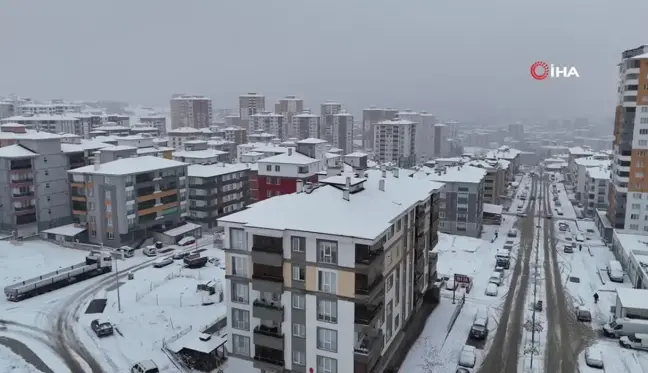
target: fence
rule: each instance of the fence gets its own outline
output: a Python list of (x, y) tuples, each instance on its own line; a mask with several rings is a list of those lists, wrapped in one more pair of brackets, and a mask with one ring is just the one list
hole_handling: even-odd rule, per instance
[(222, 289), (217, 290), (215, 294), (209, 296), (206, 292), (198, 291), (196, 287), (193, 291), (179, 292), (167, 292), (156, 294), (151, 294), (159, 288), (172, 280), (180, 278), (186, 278), (201, 281), (203, 277), (200, 271), (191, 270), (187, 271), (181, 269), (167, 275), (163, 280), (149, 283), (149, 288), (135, 293), (135, 301), (141, 304), (159, 306), (182, 307), (199, 306), (211, 303), (221, 303), (220, 296)]

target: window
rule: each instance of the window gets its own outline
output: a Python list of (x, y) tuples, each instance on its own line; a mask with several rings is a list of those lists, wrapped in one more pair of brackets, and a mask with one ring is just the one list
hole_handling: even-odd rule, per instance
[(277, 172), (281, 171), (280, 170), (280, 166), (279, 165), (275, 165), (274, 167), (274, 171)]
[(292, 279), (298, 281), (305, 281), (305, 267), (296, 265), (292, 265), (292, 270), (293, 276), (292, 274)]
[(292, 329), (293, 336), (299, 337), (302, 338), (306, 338), (306, 328), (304, 324), (294, 323), (293, 324), (293, 331)]
[(629, 227), (630, 230), (638, 230), (638, 225), (636, 224), (630, 224)]
[(318, 327), (317, 330), (317, 348), (321, 350), (337, 353), (337, 331), (335, 330)]
[(399, 219), (396, 224), (396, 231), (399, 232), (401, 231), (402, 227), (402, 221), (403, 220)]
[(45, 176), (48, 176), (49, 175), (49, 171), (47, 170), (45, 170)]
[(648, 145), (648, 140), (639, 140), (638, 143), (639, 146), (644, 146)]
[(317, 373), (337, 373), (337, 360), (332, 358), (317, 355)]
[(272, 171), (272, 165), (266, 165), (266, 171)]
[(107, 239), (112, 240), (114, 239), (114, 235), (113, 232), (107, 232)]
[(337, 264), (338, 260), (337, 251), (338, 247), (337, 246), (337, 242), (333, 241), (317, 240), (318, 250), (318, 254), (317, 261), (321, 263), (333, 264)]
[(291, 247), (293, 252), (305, 252), (305, 249), (306, 241), (305, 237), (298, 237), (294, 236), (292, 237), (291, 238)]
[(233, 353), (239, 355), (246, 356), (250, 356), (250, 339), (251, 338), (235, 334), (232, 334)]
[(636, 172), (635, 175), (635, 177), (639, 178), (643, 178), (644, 177), (644, 173), (642, 172)]
[(335, 294), (337, 291), (337, 273), (332, 271), (318, 270), (318, 287), (319, 291)]
[(232, 302), (248, 304), (249, 302), (249, 288), (247, 284), (237, 283), (233, 282), (232, 285), (231, 298)]
[(113, 219), (111, 218), (107, 218), (107, 225), (111, 227), (113, 226)]
[(631, 214), (631, 217), (630, 215), (631, 220), (638, 220), (639, 218), (639, 214)]
[(387, 291), (390, 291), (392, 288), (394, 284), (394, 280), (393, 275), (391, 275), (388, 277), (387, 286)]
[(293, 308), (300, 309), (305, 309), (305, 296), (302, 294), (292, 294), (292, 302)]
[(269, 198), (273, 196), (273, 194), (271, 190), (268, 190), (267, 193), (267, 197)]
[(293, 351), (293, 363), (299, 365), (305, 365), (306, 361), (305, 353), (301, 351)]
[(232, 324), (231, 322), (232, 328), (242, 330), (249, 331), (249, 311), (239, 309), (235, 308), (232, 308)]
[(243, 229), (230, 228), (230, 249), (241, 250), (247, 250), (246, 237), (246, 233)]
[(399, 320), (400, 322), (399, 317), (401, 315), (396, 315), (394, 319), (394, 327), (396, 331), (399, 327)]
[(48, 184), (47, 182), (45, 185), (46, 188), (49, 188), (50, 186), (49, 182)]
[(247, 272), (248, 268), (248, 262), (246, 257), (238, 256), (232, 256), (231, 261), (232, 259), (232, 275), (237, 276), (243, 277), (247, 277), (248, 276)]
[(318, 313), (317, 317), (318, 321), (322, 321), (330, 323), (337, 323), (337, 301), (331, 300), (322, 299), (318, 301)]
[(633, 193), (633, 198), (636, 199), (641, 199), (642, 194), (640, 193)]
[(395, 281), (395, 294), (394, 299), (395, 297), (395, 303), (398, 305), (400, 297), (400, 268), (397, 268), (396, 270)]
[(640, 208), (640, 204), (632, 204), (632, 209), (635, 210), (639, 210)]
[[(640, 135), (647, 135), (648, 133), (648, 129), (640, 129), (639, 132)], [(641, 124), (648, 124), (648, 118), (641, 118)]]
[(105, 198), (106, 200), (110, 200), (111, 199), (111, 195), (110, 191), (105, 191)]

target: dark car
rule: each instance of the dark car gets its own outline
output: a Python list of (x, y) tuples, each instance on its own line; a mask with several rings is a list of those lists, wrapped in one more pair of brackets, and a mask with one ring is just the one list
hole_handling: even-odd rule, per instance
[(92, 329), (95, 333), (100, 338), (112, 335), (114, 331), (113, 328), (112, 324), (108, 322), (103, 322), (99, 320), (96, 319), (91, 322), (91, 327)]

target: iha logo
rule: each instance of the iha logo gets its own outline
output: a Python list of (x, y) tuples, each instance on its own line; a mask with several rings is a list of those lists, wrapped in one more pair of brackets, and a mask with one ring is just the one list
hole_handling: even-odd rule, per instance
[(544, 80), (549, 77), (554, 78), (561, 78), (580, 77), (577, 69), (573, 66), (557, 66), (541, 61), (536, 61), (531, 65), (530, 69), (530, 73), (532, 77), (536, 80)]

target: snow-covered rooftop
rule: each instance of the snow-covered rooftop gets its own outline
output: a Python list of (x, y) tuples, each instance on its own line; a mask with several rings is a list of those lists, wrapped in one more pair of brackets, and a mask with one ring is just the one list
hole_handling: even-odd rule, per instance
[(175, 237), (180, 235), (186, 233), (193, 231), (201, 227), (200, 226), (200, 225), (188, 222), (178, 227), (165, 231), (164, 234), (171, 237)]
[(315, 159), (299, 153), (293, 151), (292, 154), (285, 153), (273, 156), (259, 160), (259, 163), (286, 164), (306, 165), (319, 162), (319, 160)]
[(338, 154), (327, 152), (325, 155), (326, 158), (329, 159), (339, 158), (342, 157), (340, 154)]
[(137, 147), (125, 145), (114, 145), (112, 146), (111, 146), (101, 149), (103, 151), (109, 151), (113, 152), (129, 150), (133, 150), (137, 149)]
[(81, 139), (81, 142), (79, 144), (69, 143), (61, 143), (61, 148), (62, 152), (67, 153), (83, 152), (89, 150), (95, 150), (114, 146), (109, 144), (94, 140)]
[(188, 176), (193, 177), (205, 178), (218, 176), (231, 173), (247, 170), (250, 168), (248, 164), (240, 163), (233, 164), (219, 163), (221, 164), (205, 165), (192, 165), (188, 166)]
[(205, 354), (209, 354), (227, 342), (227, 338), (223, 336), (205, 334), (198, 331), (189, 331), (189, 332), (176, 340), (166, 345), (168, 349), (175, 353), (179, 353), (183, 349), (201, 352)]
[[(335, 186), (325, 185), (318, 187), (309, 193), (305, 192), (278, 196), (255, 203), (249, 209), (218, 219), (223, 222), (239, 223), (252, 227), (279, 230), (291, 230), (320, 233), (374, 240), (390, 228), (394, 220), (404, 213), (408, 208), (424, 200), (433, 192), (443, 187), (444, 184), (402, 176), (396, 178), (391, 171), (386, 173), (386, 178), (382, 179), (380, 170), (369, 170), (365, 175), (367, 179), (364, 183), (364, 190), (351, 194), (348, 201), (343, 198), (344, 192)], [(384, 191), (379, 189), (380, 179), (384, 180)]]
[(129, 131), (130, 129), (130, 127), (118, 125), (109, 125), (105, 126), (101, 126), (96, 128), (95, 130), (99, 131), (103, 131), (107, 132), (112, 131)]
[(198, 134), (202, 133), (200, 129), (189, 127), (180, 127), (178, 128), (172, 129), (167, 131), (168, 136), (169, 135), (173, 135), (192, 134)]
[(414, 122), (407, 120), (396, 119), (394, 120), (387, 120), (381, 121), (376, 124), (380, 125), (410, 125), (414, 123)]
[(594, 153), (592, 151), (585, 149), (581, 147), (569, 147), (568, 150), (569, 154), (575, 156), (586, 156), (591, 155)]
[(187, 158), (204, 159), (216, 157), (227, 154), (229, 153), (223, 151), (212, 149), (203, 149), (205, 150), (185, 151), (177, 151), (172, 153), (172, 157), (182, 157)]
[(31, 130), (27, 129), (25, 133), (0, 132), (0, 139), (26, 139), (30, 140), (49, 139), (60, 139), (65, 136), (60, 135), (42, 131)]
[(43, 233), (50, 234), (66, 236), (71, 237), (83, 232), (87, 229), (73, 224), (68, 224), (54, 228), (52, 228), (42, 231)]
[(366, 156), (368, 156), (368, 154), (367, 153), (359, 152), (352, 152), (347, 154), (343, 156), (345, 157), (354, 158), (358, 158)]
[(605, 160), (599, 159), (595, 159), (591, 157), (581, 157), (583, 158), (578, 158), (574, 160), (575, 163), (580, 166), (589, 168), (592, 167), (607, 167), (610, 165), (610, 161), (606, 159)]
[(604, 180), (610, 179), (610, 170), (606, 167), (591, 167), (586, 170), (587, 175), (591, 178), (596, 179), (606, 179)]
[(39, 154), (35, 153), (20, 145), (8, 145), (10, 146), (0, 147), (0, 158), (21, 158), (34, 157)]
[(300, 140), (296, 143), (301, 144), (320, 144), (325, 143), (328, 141), (316, 138), (305, 138), (307, 139)]
[(152, 154), (160, 152), (174, 151), (175, 149), (171, 147), (163, 147), (159, 146), (157, 147), (153, 146), (151, 147), (147, 147), (137, 148), (137, 154), (139, 155), (143, 155)]
[(9, 117), (2, 119), (2, 122), (5, 123), (19, 121), (36, 121), (36, 122), (45, 120), (50, 121), (78, 121), (79, 119), (72, 116), (64, 115), (52, 115), (40, 114), (31, 115), (25, 116), (21, 115)]
[(461, 166), (449, 166), (445, 167), (445, 172), (441, 172), (439, 176), (436, 170), (428, 167), (423, 167), (417, 171), (409, 171), (409, 173), (413, 175), (414, 178), (425, 179), (445, 183), (455, 182), (456, 183), (479, 183), (484, 179), (487, 173), (486, 169), (466, 165)]
[(265, 154), (260, 152), (250, 151), (252, 152), (247, 152), (241, 155), (246, 156), (262, 156)]
[(96, 165), (90, 165), (67, 171), (73, 173), (108, 175), (125, 175), (141, 173), (187, 165), (185, 163), (152, 156), (143, 156), (135, 159), (129, 158), (125, 158), (100, 164), (98, 169), (95, 169)]
[(644, 289), (620, 288), (615, 289), (623, 307), (627, 308), (644, 309), (648, 309), (648, 290)]

